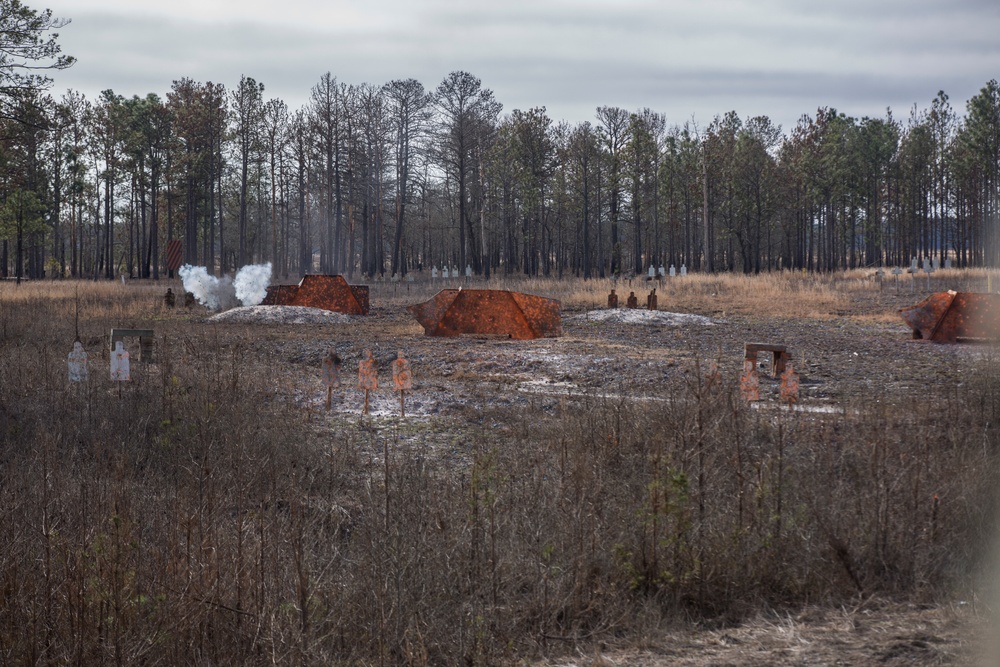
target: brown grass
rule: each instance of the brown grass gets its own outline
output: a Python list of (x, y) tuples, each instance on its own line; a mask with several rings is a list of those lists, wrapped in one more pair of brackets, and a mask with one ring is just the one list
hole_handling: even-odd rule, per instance
[(464, 286), (468, 288), (504, 289), (535, 294), (560, 300), (565, 311), (578, 311), (605, 307), (609, 292), (614, 288), (623, 307), (630, 291), (634, 292), (642, 305), (650, 289), (656, 289), (660, 309), (711, 315), (773, 313), (778, 304), (787, 312), (810, 318), (820, 319), (832, 317), (847, 307), (847, 299), (839, 293), (840, 283), (823, 277), (805, 276), (786, 272), (754, 276), (726, 274), (711, 275), (691, 274), (662, 281), (594, 279), (589, 281), (536, 278), (495, 278), (488, 281), (475, 280), (419, 281), (412, 284), (381, 285), (376, 283), (372, 288), (373, 299), (378, 296), (379, 302), (394, 305), (411, 302), (415, 299), (430, 298), (439, 288)]
[[(454, 419), (450, 457), (425, 457), (440, 436), (415, 424), (415, 447), (399, 447), (405, 425), (386, 428), (343, 420), (323, 430), (294, 404), (294, 374), (279, 373), (275, 358), (284, 334), (193, 323), (194, 316), (160, 306), (162, 286), (74, 283), (0, 285), (0, 508), (6, 537), (0, 544), (0, 662), (7, 664), (509, 664), (522, 657), (640, 637), (681, 617), (725, 623), (771, 609), (880, 596), (926, 599), (970, 588), (992, 524), (1000, 391), (991, 357), (969, 382), (891, 398), (862, 391), (837, 414), (804, 416), (748, 410), (735, 393), (695, 364), (664, 386), (657, 402), (588, 396), (569, 410), (529, 398), (515, 413), (491, 401), (491, 386), (478, 389)], [(822, 321), (847, 308), (843, 289), (871, 289), (863, 277), (758, 276), (694, 277), (664, 288), (666, 308), (705, 313), (754, 313), (777, 301)], [(158, 361), (119, 394), (106, 377), (108, 331), (119, 326), (156, 328)], [(508, 281), (492, 285), (562, 298), (568, 310), (603, 304), (611, 282)], [(78, 293), (81, 335), (94, 361), (87, 386), (67, 386), (65, 358), (73, 338)], [(438, 285), (374, 285), (376, 311), (431, 295)]]
[[(530, 293), (560, 300), (564, 311), (571, 312), (606, 307), (608, 293), (614, 288), (623, 307), (630, 290), (635, 293), (641, 305), (652, 288), (657, 290), (659, 309), (715, 316), (736, 315), (782, 315), (807, 319), (826, 320), (847, 316), (876, 321), (896, 320), (895, 309), (885, 307), (884, 299), (898, 296), (902, 303), (907, 303), (928, 288), (927, 274), (920, 272), (915, 277), (905, 273), (897, 277), (886, 271), (880, 283), (873, 270), (855, 270), (848, 272), (825, 274), (811, 274), (786, 271), (758, 275), (693, 273), (657, 281), (621, 279), (563, 280), (543, 278), (503, 277), (490, 279), (429, 280), (422, 276), (413, 283), (375, 283), (371, 285), (373, 303), (386, 307), (398, 307), (429, 298), (440, 289), (450, 287), (505, 289)], [(1000, 290), (1000, 273), (981, 270), (942, 269), (933, 273), (929, 284), (933, 290), (986, 291), (988, 283)], [(871, 298), (871, 308), (858, 310), (857, 304)]]

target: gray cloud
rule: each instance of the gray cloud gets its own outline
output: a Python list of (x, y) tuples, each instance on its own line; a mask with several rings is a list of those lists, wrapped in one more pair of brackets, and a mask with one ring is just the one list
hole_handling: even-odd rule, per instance
[(848, 1), (821, 6), (777, 0), (749, 3), (732, 0), (654, 2), (639, 0), (611, 3), (581, 0), (514, 0), (495, 4), (416, 0), (398, 7), (384, 0), (355, 22), (326, 22), (319, 13), (302, 16), (298, 22), (258, 23), (248, 18), (217, 23), (148, 15), (55, 11), (74, 21), (60, 32), (64, 51), (80, 59), (73, 69), (55, 74), (54, 94), (71, 87), (93, 97), (105, 87), (125, 95), (166, 94), (173, 80), (185, 77), (235, 86), (244, 73), (264, 83), (269, 97), (280, 97), (294, 110), (307, 102), (310, 89), (327, 70), (343, 82), (380, 84), (396, 78), (415, 78), (432, 90), (450, 70), (469, 70), (494, 91), (506, 110), (544, 105), (554, 120), (593, 121), (595, 107), (607, 104), (633, 109), (648, 107), (666, 114), (670, 123), (682, 123), (694, 115), (701, 125), (732, 109), (744, 117), (766, 114), (789, 130), (799, 117), (825, 105), (855, 116), (883, 116), (887, 106), (904, 118), (913, 104), (926, 108), (940, 88), (948, 92), (957, 110), (1000, 70), (1000, 4), (976, 0), (945, 4), (928, 0)]

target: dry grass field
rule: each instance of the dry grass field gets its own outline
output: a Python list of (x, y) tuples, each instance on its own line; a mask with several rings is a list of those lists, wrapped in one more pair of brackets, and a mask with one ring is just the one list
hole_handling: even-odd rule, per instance
[[(563, 336), (532, 341), (427, 338), (404, 306), (432, 297), (442, 281), (371, 285), (372, 314), (329, 322), (221, 321), (200, 306), (167, 308), (161, 296), (179, 283), (0, 283), (0, 664), (661, 665), (984, 665), (996, 569), (990, 555), (996, 520), (1000, 403), (996, 348), (990, 345), (939, 345), (914, 340), (895, 312), (940, 289), (984, 291), (998, 279), (958, 270), (877, 282), (869, 271), (834, 275), (690, 276), (664, 281), (493, 280), (488, 286), (557, 298), (563, 305)], [(777, 379), (761, 375), (761, 401), (749, 405), (739, 394), (744, 342), (787, 344), (802, 387), (795, 410), (781, 404)], [(137, 342), (130, 340), (132, 381), (120, 385), (109, 380), (111, 328), (153, 329), (154, 363), (140, 364)], [(644, 298), (656, 286), (659, 312), (603, 313), (609, 289)], [(363, 415), (356, 368), (368, 348), (381, 368), (369, 415)], [(415, 381), (402, 418), (388, 368), (400, 350), (410, 361)], [(77, 333), (90, 357), (87, 383), (67, 382), (67, 357)], [(331, 346), (345, 362), (328, 410), (320, 365)]]

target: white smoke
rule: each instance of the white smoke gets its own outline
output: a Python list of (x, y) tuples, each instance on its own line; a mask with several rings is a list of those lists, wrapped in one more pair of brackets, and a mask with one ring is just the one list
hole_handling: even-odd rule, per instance
[(185, 291), (192, 293), (199, 302), (210, 310), (216, 311), (229, 309), (240, 303), (244, 305), (258, 305), (264, 298), (271, 273), (271, 263), (261, 265), (249, 265), (242, 268), (237, 272), (235, 280), (227, 276), (220, 278), (210, 275), (205, 267), (183, 266), (179, 269), (178, 273), (182, 280)]
[(232, 280), (227, 276), (220, 278), (210, 275), (205, 267), (196, 267), (189, 265), (184, 265), (177, 271), (182, 280), (185, 291), (192, 293), (198, 301), (209, 309), (215, 311), (231, 308), (236, 303), (235, 290), (232, 285)]
[(270, 281), (273, 266), (269, 262), (261, 265), (249, 265), (242, 268), (237, 272), (234, 280), (235, 296), (244, 306), (252, 306), (259, 305), (266, 295), (266, 289)]

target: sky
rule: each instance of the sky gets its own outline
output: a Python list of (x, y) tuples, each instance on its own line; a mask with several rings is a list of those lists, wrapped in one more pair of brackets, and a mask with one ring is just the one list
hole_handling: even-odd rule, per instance
[(186, 78), (235, 88), (243, 74), (265, 84), (265, 98), (281, 98), (293, 111), (307, 105), (310, 91), (327, 71), (341, 83), (381, 85), (393, 80), (414, 78), (431, 91), (452, 71), (463, 70), (479, 78), (503, 105), (504, 113), (544, 106), (553, 121), (596, 123), (597, 106), (619, 106), (631, 111), (647, 108), (665, 114), (668, 125), (706, 124), (732, 110), (744, 120), (765, 114), (788, 134), (801, 117), (825, 106), (854, 117), (908, 118), (912, 110), (923, 111), (942, 89), (957, 113), (964, 116), (966, 103), (991, 79), (1000, 79), (1000, 3), (995, 0), (745, 0), (280, 0), (23, 0), (29, 6), (72, 21), (58, 31), (63, 52), (79, 59), (71, 69), (53, 73), (55, 97), (73, 89), (93, 100), (105, 88), (125, 96), (166, 95), (174, 80)]

